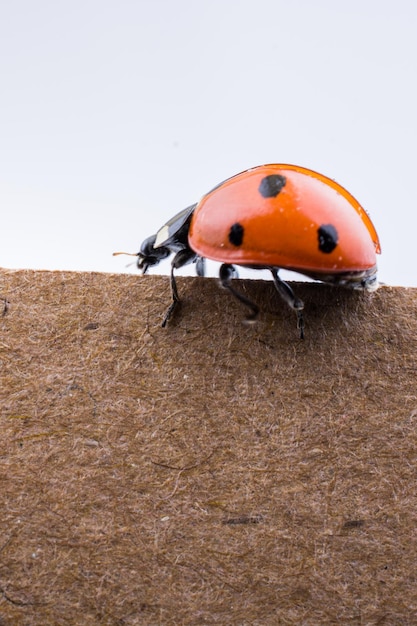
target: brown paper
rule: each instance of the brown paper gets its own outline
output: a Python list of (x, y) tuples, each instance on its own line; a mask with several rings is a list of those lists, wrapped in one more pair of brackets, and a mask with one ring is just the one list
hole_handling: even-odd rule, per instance
[(382, 287), (374, 294), (359, 294), (317, 284), (293, 284), (298, 296), (305, 301), (305, 340), (299, 340), (294, 313), (281, 301), (271, 282), (238, 280), (235, 285), (262, 307), (257, 324), (244, 325), (245, 309), (212, 279), (178, 278), (182, 306), (166, 329), (159, 326), (170, 300), (168, 277), (4, 270), (0, 274), (0, 296), (8, 303), (0, 320), (0, 624), (194, 625), (199, 624), (263, 625), (290, 624), (412, 624), (417, 613), (417, 586), (415, 582), (417, 506), (417, 289)]

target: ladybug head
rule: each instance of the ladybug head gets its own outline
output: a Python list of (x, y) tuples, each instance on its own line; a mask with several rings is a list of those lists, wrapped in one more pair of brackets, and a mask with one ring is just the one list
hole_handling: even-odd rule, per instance
[(137, 267), (142, 270), (143, 273), (146, 273), (147, 269), (151, 266), (157, 265), (162, 260), (168, 257), (172, 252), (166, 247), (162, 246), (155, 248), (154, 246), (156, 239), (156, 235), (152, 235), (143, 241), (140, 250), (137, 254), (138, 259), (137, 262)]

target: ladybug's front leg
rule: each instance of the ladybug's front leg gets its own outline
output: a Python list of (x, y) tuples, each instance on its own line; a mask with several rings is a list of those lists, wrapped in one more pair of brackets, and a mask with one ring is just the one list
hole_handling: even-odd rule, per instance
[(174, 270), (179, 268), (193, 261), (196, 256), (194, 252), (190, 248), (186, 248), (179, 251), (174, 257), (171, 264), (170, 285), (171, 286), (172, 302), (165, 315), (162, 323), (162, 327), (165, 327), (172, 316), (175, 310), (180, 303), (174, 272)]
[(300, 339), (304, 339), (304, 322), (303, 313), (304, 305), (303, 301), (296, 296), (290, 286), (279, 277), (277, 268), (270, 268), (274, 281), (275, 286), (278, 292), (291, 308), (295, 310), (297, 314), (297, 327), (300, 333)]

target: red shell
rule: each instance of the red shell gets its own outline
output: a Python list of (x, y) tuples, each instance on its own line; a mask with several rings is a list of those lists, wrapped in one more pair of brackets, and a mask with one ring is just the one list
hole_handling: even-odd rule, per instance
[(350, 193), (334, 181), (316, 172), (298, 166), (281, 164), (271, 164), (253, 168), (226, 180), (203, 197), (194, 210), (189, 231), (189, 244), (197, 254), (220, 262), (257, 267), (270, 266), (317, 273), (330, 274), (365, 270), (376, 266), (376, 253), (380, 253), (380, 245), (377, 233), (367, 213)]

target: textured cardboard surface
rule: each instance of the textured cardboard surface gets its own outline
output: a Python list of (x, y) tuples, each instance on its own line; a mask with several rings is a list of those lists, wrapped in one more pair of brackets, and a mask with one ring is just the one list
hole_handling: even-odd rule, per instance
[(258, 324), (243, 325), (244, 308), (210, 279), (184, 278), (177, 280), (184, 304), (168, 328), (158, 326), (170, 299), (167, 277), (2, 270), (0, 274), (0, 295), (11, 303), (0, 321), (0, 625), (45, 625), (228, 624), (245, 625), (294, 624), (416, 624), (417, 606), (417, 386), (416, 381), (417, 289), (383, 287), (372, 295), (359, 295), (315, 284), (296, 284), (297, 294), (305, 300), (306, 339), (299, 341), (293, 313), (278, 299), (271, 282), (239, 281), (239, 288), (263, 306)]

